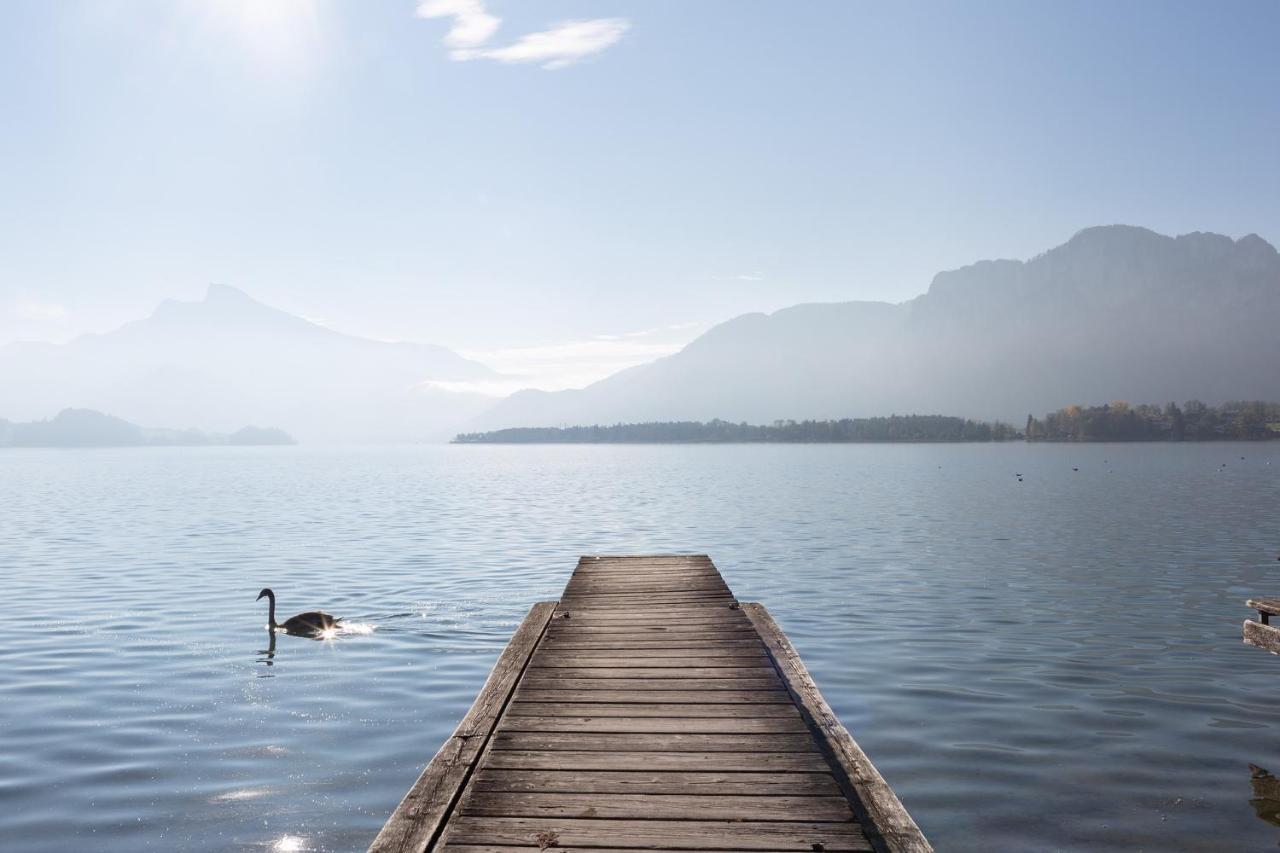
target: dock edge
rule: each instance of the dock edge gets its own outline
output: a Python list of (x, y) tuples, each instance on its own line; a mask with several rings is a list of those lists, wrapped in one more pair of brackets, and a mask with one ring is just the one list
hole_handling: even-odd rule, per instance
[(864, 812), (859, 818), (868, 834), (877, 834), (887, 853), (932, 853), (932, 847), (891, 788), (827, 703), (791, 642), (765, 607), (759, 603), (742, 603), (741, 608), (761, 637), (782, 679), (834, 769), (847, 798)]
[(429, 850), (435, 842), (467, 783), (550, 620), (558, 601), (535, 603), (500, 655), (478, 696), (453, 733), (440, 748), (378, 834), (369, 848), (369, 853), (404, 853)]

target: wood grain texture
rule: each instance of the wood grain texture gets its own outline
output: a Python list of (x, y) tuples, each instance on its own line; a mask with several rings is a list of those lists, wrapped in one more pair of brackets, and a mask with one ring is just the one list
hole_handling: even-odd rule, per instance
[(567, 849), (602, 846), (648, 849), (686, 848), (691, 849), (785, 850), (812, 851), (817, 843), (826, 851), (867, 851), (873, 849), (858, 825), (852, 822), (765, 822), (698, 820), (631, 820), (458, 816), (451, 821), (446, 842), (450, 844), (484, 844), (537, 846), (540, 839), (555, 838), (554, 847)]
[(484, 767), (503, 769), (556, 770), (582, 771), (593, 770), (618, 771), (712, 771), (716, 772), (769, 771), (782, 773), (801, 772), (830, 772), (831, 768), (825, 757), (819, 752), (763, 753), (737, 752), (714, 752), (592, 751), (578, 752), (562, 750), (548, 751), (503, 751), (489, 752)]
[(498, 730), (506, 732), (571, 733), (717, 734), (807, 733), (806, 725), (800, 718), (686, 717), (659, 717), (651, 716), (629, 717), (610, 715), (596, 717), (588, 716), (521, 716), (506, 714)]
[(440, 752), (370, 849), (380, 851), (450, 850), (456, 853), (508, 853), (576, 849), (600, 853), (647, 850), (680, 851), (928, 851), (928, 842), (906, 843), (914, 824), (825, 704), (781, 632), (759, 605), (740, 605), (708, 556), (581, 557), (559, 604), (538, 606), (514, 638), (458, 732)]
[[(452, 853), (536, 853), (541, 853), (541, 849), (535, 844), (521, 846), (499, 845), (446, 844), (438, 849)], [(663, 853), (741, 853), (741, 851), (700, 849), (695, 851), (687, 848), (675, 848), (663, 847)], [(590, 853), (636, 853), (636, 848), (593, 847), (589, 848)], [(757, 850), (752, 853), (784, 853), (784, 851), (776, 850)], [(564, 849), (559, 847), (547, 847), (554, 853)]]
[(699, 794), (808, 796), (843, 796), (832, 774), (825, 772), (746, 772), (569, 771), (508, 770), (485, 768), (477, 771), (472, 785), (479, 791), (598, 793)]
[(472, 706), (449, 738), (430, 762), (379, 833), (369, 849), (373, 853), (415, 853), (428, 849), (438, 835), (493, 730), (554, 610), (555, 602), (545, 602), (534, 605), (505, 648)]
[(891, 853), (932, 853), (933, 849), (890, 787), (829, 706), (789, 640), (762, 604), (743, 604), (743, 609), (759, 632), (784, 678), (785, 683), (805, 718), (817, 733), (824, 753), (838, 768), (837, 777), (848, 784), (852, 800)]
[(745, 705), (780, 704), (796, 707), (779, 681), (769, 688), (707, 690), (703, 684), (688, 685), (681, 682), (683, 689), (659, 689), (631, 690), (607, 687), (595, 689), (566, 689), (560, 684), (548, 689), (529, 685), (526, 681), (518, 687), (514, 697), (518, 700), (532, 702), (617, 703), (739, 704)]
[(687, 657), (672, 656), (664, 657), (652, 657), (637, 651), (631, 655), (614, 657), (570, 656), (563, 652), (553, 652), (535, 655), (530, 664), (532, 669), (556, 668), (586, 670), (607, 669), (611, 670), (716, 669), (771, 669), (772, 665), (766, 655)]
[(463, 814), (508, 817), (609, 818), (651, 820), (740, 820), (749, 815), (753, 821), (853, 821), (850, 805), (841, 793), (834, 796), (788, 796), (771, 793), (763, 795), (741, 795), (712, 792), (683, 792), (675, 794), (528, 792), (490, 792), (476, 791), (468, 800)]
[[(535, 659), (552, 663), (564, 658), (590, 660), (587, 665), (598, 665), (600, 659), (616, 659), (628, 662), (638, 659), (647, 660), (675, 659), (682, 661), (693, 659), (726, 658), (752, 658), (757, 660), (767, 658), (767, 653), (762, 643), (743, 643), (716, 647), (680, 646), (672, 647), (661, 645), (655, 648), (634, 647), (615, 649), (579, 648), (575, 645), (544, 643), (535, 654)], [(555, 661), (547, 660), (554, 657)]]
[(1246, 603), (1249, 608), (1253, 609), (1273, 615), (1280, 615), (1280, 598), (1270, 597), (1249, 598)]
[(1280, 654), (1280, 627), (1272, 625), (1265, 625), (1252, 620), (1245, 620), (1243, 624), (1243, 641), (1247, 644), (1261, 648), (1274, 654)]
[(647, 702), (625, 703), (584, 703), (553, 701), (533, 701), (517, 700), (508, 706), (505, 718), (525, 716), (548, 717), (596, 717), (717, 718), (786, 718), (799, 719), (800, 714), (793, 704), (752, 703), (748, 704), (706, 703), (661, 703)]
[(500, 730), (492, 736), (493, 750), (536, 751), (571, 750), (576, 751), (691, 752), (817, 752), (817, 746), (808, 731), (801, 734), (691, 734), (678, 732), (654, 734), (533, 732)]
[(707, 692), (719, 690), (736, 691), (772, 690), (781, 687), (781, 679), (775, 674), (758, 678), (739, 677), (731, 678), (701, 678), (697, 679), (679, 678), (588, 678), (548, 677), (540, 673), (525, 676), (521, 683), (522, 687), (544, 690), (550, 689), (572, 691), (597, 690), (614, 692), (623, 690), (641, 692), (655, 691), (659, 692), (696, 690)]
[(755, 638), (736, 639), (698, 639), (684, 646), (673, 642), (671, 638), (614, 638), (584, 637), (578, 638), (561, 636), (545, 636), (540, 648), (572, 650), (579, 649), (605, 652), (613, 650), (633, 651), (648, 650), (661, 656), (678, 656), (695, 648), (700, 654), (708, 655), (736, 653), (744, 649), (751, 652), (763, 652), (763, 644)]

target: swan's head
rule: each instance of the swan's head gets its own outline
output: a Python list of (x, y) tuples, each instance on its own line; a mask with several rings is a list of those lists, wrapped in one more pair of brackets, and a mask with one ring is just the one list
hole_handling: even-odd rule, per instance
[(265, 597), (270, 599), (274, 599), (274, 595), (273, 591), (269, 588), (263, 588), (258, 595), (256, 600), (260, 600)]

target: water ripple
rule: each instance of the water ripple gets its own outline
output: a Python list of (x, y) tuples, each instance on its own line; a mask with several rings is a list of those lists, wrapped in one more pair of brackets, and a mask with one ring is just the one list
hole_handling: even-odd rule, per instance
[[(556, 598), (579, 553), (709, 552), (741, 598), (765, 602), (796, 643), (825, 693), (940, 850), (1271, 849), (1280, 841), (1272, 771), (1280, 767), (1277, 659), (1239, 643), (1243, 596), (1277, 589), (1280, 447), (1265, 445), (1219, 474), (1223, 446), (632, 447), (212, 448), (5, 452), (0, 457), (1, 619), (9, 630), (0, 651), (0, 842), (4, 851), (263, 850), (362, 850), (467, 707), (532, 601)], [(318, 607), (349, 619), (348, 629), (323, 642), (280, 635), (271, 648), (258, 588), (276, 589), (282, 615)]]

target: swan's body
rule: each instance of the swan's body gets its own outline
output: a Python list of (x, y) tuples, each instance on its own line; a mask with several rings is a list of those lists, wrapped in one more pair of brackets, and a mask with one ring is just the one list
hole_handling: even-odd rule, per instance
[(314, 636), (330, 631), (340, 626), (341, 619), (320, 611), (310, 611), (293, 616), (282, 623), (277, 623), (275, 617), (276, 600), (274, 592), (269, 588), (263, 588), (257, 599), (267, 597), (269, 602), (269, 628), (273, 631), (283, 631), (290, 634)]

